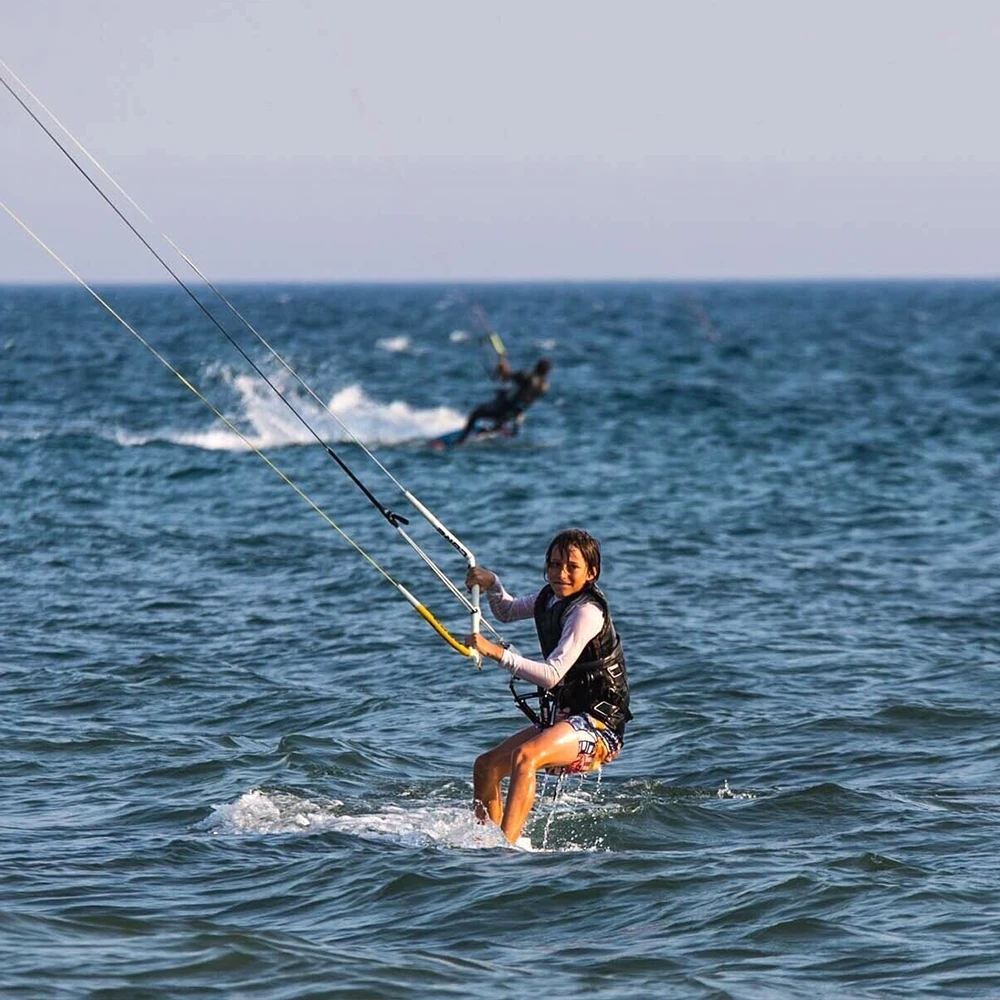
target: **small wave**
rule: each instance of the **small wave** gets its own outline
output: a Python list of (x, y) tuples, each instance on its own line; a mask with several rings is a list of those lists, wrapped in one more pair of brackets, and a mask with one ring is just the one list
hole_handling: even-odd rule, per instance
[(884, 707), (876, 714), (883, 719), (902, 725), (914, 724), (935, 729), (954, 729), (966, 732), (986, 732), (994, 721), (994, 714), (988, 706), (973, 705), (967, 706), (942, 706), (914, 701), (894, 703)]
[(670, 785), (659, 781), (646, 779), (634, 779), (624, 784), (624, 789), (630, 801), (646, 803), (655, 802), (671, 803), (698, 800), (753, 800), (762, 796), (766, 797), (775, 794), (775, 789), (732, 788), (727, 778), (718, 786), (702, 786)]
[(411, 340), (406, 334), (393, 337), (380, 339), (376, 343), (379, 348), (391, 353), (402, 353), (408, 351), (411, 345)]
[(741, 791), (732, 789), (729, 784), (728, 780), (724, 780), (723, 784), (716, 792), (716, 797), (720, 799), (754, 799), (758, 797), (756, 792), (745, 790)]
[(50, 431), (36, 429), (15, 431), (7, 428), (0, 428), (0, 441), (5, 442), (27, 442), (42, 441), (48, 438), (57, 436), (62, 431), (48, 430)]
[(836, 859), (828, 863), (829, 867), (834, 870), (855, 871), (866, 873), (899, 872), (917, 874), (927, 874), (927, 869), (872, 852), (865, 852), (859, 855), (854, 855)]

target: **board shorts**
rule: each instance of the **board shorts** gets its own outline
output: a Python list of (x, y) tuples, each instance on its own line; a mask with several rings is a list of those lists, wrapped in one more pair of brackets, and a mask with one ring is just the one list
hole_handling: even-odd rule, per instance
[(574, 761), (566, 766), (545, 768), (549, 773), (558, 775), (584, 773), (596, 770), (617, 757), (622, 747), (622, 741), (618, 734), (586, 713), (556, 717), (556, 722), (568, 722), (577, 733), (578, 753)]

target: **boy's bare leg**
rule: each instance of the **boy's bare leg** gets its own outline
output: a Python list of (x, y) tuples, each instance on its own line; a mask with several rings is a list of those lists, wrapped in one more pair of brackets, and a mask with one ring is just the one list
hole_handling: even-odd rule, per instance
[(508, 842), (515, 843), (520, 836), (535, 799), (537, 770), (549, 767), (567, 766), (575, 761), (579, 754), (579, 733), (567, 722), (559, 722), (517, 745), (513, 750), (509, 766), (511, 775), (505, 809), (502, 816), (501, 828)]

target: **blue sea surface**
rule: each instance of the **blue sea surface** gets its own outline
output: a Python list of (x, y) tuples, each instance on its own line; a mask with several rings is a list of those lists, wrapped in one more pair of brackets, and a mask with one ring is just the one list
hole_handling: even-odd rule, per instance
[[(119, 314), (345, 533), (461, 638), (466, 612), (316, 441), (325, 440), (456, 582), (465, 562), (405, 500), (400, 484), (425, 504), (517, 593), (540, 587), (545, 547), (556, 530), (578, 524), (603, 541), (603, 583), (626, 647), (634, 713), (622, 755), (599, 776), (545, 781), (526, 830), (533, 849), (516, 851), (470, 817), (472, 760), (523, 723), (496, 665), (478, 670), (441, 640), (364, 557), (81, 287), (0, 287), (0, 997), (20, 998), (370, 998), (841, 998), (1000, 997), (1000, 792), (1000, 637), (1000, 284), (920, 283), (367, 286), (238, 286), (225, 291), (302, 383), (200, 288), (198, 293), (260, 369), (255, 371), (178, 287), (101, 288)], [(439, 453), (425, 445), (493, 393), (488, 328), (500, 331), (516, 367), (552, 358), (552, 387), (517, 434)], [(500, 630), (525, 653), (538, 650), (529, 621)]]

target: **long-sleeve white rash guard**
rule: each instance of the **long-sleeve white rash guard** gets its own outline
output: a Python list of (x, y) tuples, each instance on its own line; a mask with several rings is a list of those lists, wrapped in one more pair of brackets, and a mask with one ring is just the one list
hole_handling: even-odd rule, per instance
[[(549, 689), (558, 683), (579, 657), (588, 643), (599, 634), (604, 624), (604, 612), (598, 604), (588, 601), (577, 606), (567, 615), (560, 638), (554, 650), (544, 661), (532, 660), (506, 648), (499, 663), (516, 677)], [(530, 596), (516, 598), (507, 593), (498, 576), (487, 592), (490, 607), (495, 617), (503, 623), (533, 617), (538, 592)], [(552, 601), (559, 600), (553, 596)]]

